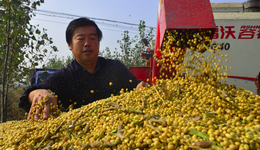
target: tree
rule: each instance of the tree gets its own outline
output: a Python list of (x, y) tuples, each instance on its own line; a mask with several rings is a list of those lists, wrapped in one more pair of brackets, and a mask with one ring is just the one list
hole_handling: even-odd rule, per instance
[(110, 58), (110, 59), (114, 57), (111, 53), (110, 49), (108, 48), (110, 47), (106, 47), (105, 50), (99, 52), (99, 55), (105, 58)]
[[(2, 0), (0, 3), (1, 14), (0, 29), (0, 68), (4, 68), (0, 70), (0, 76), (2, 80), (0, 84), (2, 84), (1, 97), (2, 100), (1, 103), (2, 108), (1, 113), (1, 122), (5, 122), (7, 115), (7, 101), (8, 87), (16, 82), (23, 82), (25, 77), (29, 72), (31, 66), (36, 66), (43, 61), (47, 54), (47, 53), (51, 53), (54, 51), (58, 51), (56, 47), (52, 45), (52, 39), (47, 36), (46, 29), (40, 30), (37, 26), (31, 25), (29, 22), (34, 15), (33, 10), (42, 3), (44, 3), (44, 0), (35, 0), (32, 2), (29, 0)], [(50, 50), (44, 49), (48, 44), (51, 48)]]
[(143, 44), (141, 40), (144, 38), (145, 38), (149, 41), (153, 39), (154, 35), (153, 32), (153, 28), (150, 28), (148, 32), (149, 33), (146, 33), (146, 29), (145, 22), (141, 20), (139, 24), (139, 35), (136, 35), (132, 40), (129, 34), (129, 31), (124, 31), (122, 40), (118, 40), (117, 43), (119, 43), (121, 51), (122, 52), (118, 52), (117, 50), (112, 54), (109, 48), (108, 47), (103, 51), (100, 52), (100, 56), (102, 56), (106, 58), (116, 59), (122, 62), (126, 67), (135, 66), (144, 66), (145, 64), (145, 60), (141, 57), (141, 53), (146, 49), (144, 44)]
[(139, 26), (139, 36), (137, 36), (135, 37), (137, 42), (135, 45), (134, 50), (135, 52), (133, 58), (133, 62), (132, 66), (140, 66), (140, 65), (144, 66), (145, 60), (141, 57), (141, 53), (144, 51), (145, 51), (146, 48), (143, 42), (142, 43), (142, 39), (147, 39), (149, 41), (153, 40), (154, 37), (153, 28), (150, 28), (148, 32), (149, 33), (146, 33), (146, 29), (145, 22), (141, 20)]
[(61, 58), (57, 58), (57, 55), (55, 55), (53, 59), (51, 59), (46, 63), (45, 67), (49, 69), (61, 69), (66, 67), (68, 63), (69, 63), (75, 59), (73, 55), (69, 56), (68, 55), (66, 59), (63, 55)]

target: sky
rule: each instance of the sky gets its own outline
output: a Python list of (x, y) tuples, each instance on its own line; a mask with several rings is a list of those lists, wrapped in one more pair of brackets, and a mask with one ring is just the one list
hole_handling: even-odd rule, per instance
[[(145, 26), (156, 28), (158, 7), (159, 0), (45, 0), (44, 3), (39, 6), (35, 12), (36, 16), (32, 18), (30, 23), (34, 25), (39, 25), (39, 29), (45, 28), (49, 37), (53, 38), (54, 44), (58, 48), (59, 52), (55, 53), (58, 57), (66, 56), (71, 54), (65, 39), (65, 33), (68, 23), (74, 19), (81, 17), (87, 17), (95, 21), (103, 33), (103, 38), (100, 44), (100, 51), (104, 50), (108, 46), (112, 52), (117, 48), (119, 49), (119, 45), (116, 40), (122, 40), (122, 33), (126, 30), (130, 31), (130, 36), (133, 37), (138, 34), (138, 25), (141, 20), (145, 21)], [(211, 3), (217, 3), (244, 2), (247, 0), (210, 0)], [(45, 59), (46, 61), (55, 55), (51, 55), (51, 56)]]

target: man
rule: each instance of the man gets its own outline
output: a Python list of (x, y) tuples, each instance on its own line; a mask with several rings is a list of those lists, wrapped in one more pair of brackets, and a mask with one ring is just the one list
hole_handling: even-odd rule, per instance
[[(20, 99), (19, 106), (29, 113), (27, 118), (28, 120), (33, 119), (38, 120), (40, 114), (43, 114), (43, 118), (47, 119), (51, 110), (51, 105), (57, 106), (58, 102), (60, 100), (62, 105), (65, 109), (72, 104), (77, 104), (73, 107), (80, 107), (97, 100), (106, 98), (111, 96), (111, 94), (116, 95), (119, 93), (122, 88), (130, 90), (135, 89), (133, 88), (147, 87), (147, 83), (139, 80), (120, 62), (116, 60), (106, 59), (102, 57), (98, 57), (99, 49), (99, 45), (102, 38), (102, 33), (94, 21), (84, 18), (80, 18), (72, 21), (68, 26), (66, 32), (66, 39), (69, 48), (72, 52), (75, 58), (75, 60), (68, 64), (66, 68), (61, 69), (52, 74), (43, 82), (37, 85), (32, 86), (25, 90)], [(40, 101), (47, 95), (49, 97), (44, 105), (44, 110), (37, 108), (33, 111), (33, 107), (36, 104), (40, 104)], [(49, 92), (48, 88), (58, 96), (58, 98)], [(31, 114), (36, 111), (35, 115), (31, 118)]]

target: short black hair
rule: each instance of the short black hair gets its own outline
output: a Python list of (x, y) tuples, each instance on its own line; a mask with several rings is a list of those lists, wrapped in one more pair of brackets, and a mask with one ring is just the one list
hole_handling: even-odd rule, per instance
[(72, 42), (72, 37), (75, 30), (76, 29), (79, 27), (86, 26), (90, 25), (95, 27), (97, 31), (98, 38), (98, 42), (100, 42), (102, 38), (103, 37), (102, 32), (99, 28), (95, 22), (87, 18), (83, 17), (76, 19), (70, 22), (66, 30), (66, 42), (69, 44), (73, 43)]

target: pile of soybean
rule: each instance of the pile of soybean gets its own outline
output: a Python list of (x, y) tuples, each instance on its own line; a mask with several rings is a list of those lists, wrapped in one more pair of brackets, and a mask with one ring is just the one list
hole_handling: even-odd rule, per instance
[[(180, 39), (175, 38), (180, 36), (173, 30), (167, 31), (169, 39), (165, 38), (164, 45), (160, 51), (162, 55), (157, 60), (162, 72), (167, 71), (167, 74), (161, 74), (160, 79), (153, 79), (157, 83), (141, 90), (128, 91), (122, 90), (120, 95), (97, 101), (77, 109), (72, 109), (68, 112), (61, 113), (57, 118), (51, 116), (48, 120), (26, 121), (28, 120), (16, 121), (12, 121), (0, 124), (0, 149), (8, 149), (12, 150), (21, 149), (49, 149), (63, 150), (70, 149), (74, 150), (95, 149), (136, 149), (153, 150), (160, 149), (191, 150), (195, 149), (202, 150), (253, 150), (260, 149), (260, 97), (251, 92), (238, 90), (232, 85), (225, 84), (228, 69), (232, 69), (226, 66), (221, 66), (221, 61), (227, 57), (219, 52), (218, 47), (212, 48), (205, 46), (208, 41), (209, 37), (203, 37), (205, 31), (192, 33), (193, 37), (197, 39), (198, 46), (192, 46), (198, 48), (202, 47), (211, 52), (209, 56), (204, 56), (201, 52), (205, 50), (186, 49), (177, 47), (173, 48)], [(194, 39), (189, 41), (194, 43)]]

